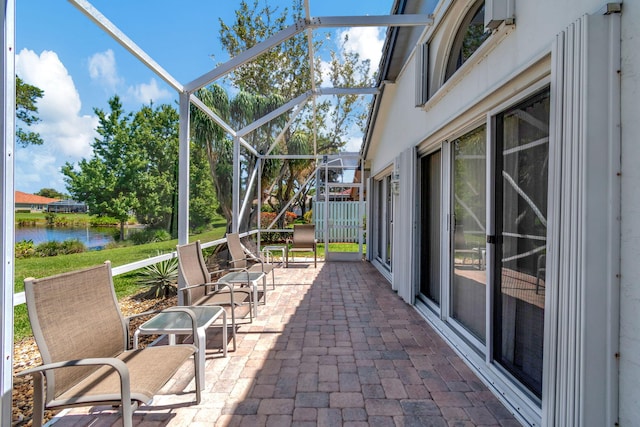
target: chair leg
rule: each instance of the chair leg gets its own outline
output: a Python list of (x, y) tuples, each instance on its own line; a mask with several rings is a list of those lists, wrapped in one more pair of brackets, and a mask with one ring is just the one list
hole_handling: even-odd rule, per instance
[(32, 427), (42, 427), (43, 423), (44, 415), (44, 389), (43, 385), (44, 375), (41, 373), (34, 373), (33, 376), (34, 389), (33, 400), (33, 404)]
[(233, 349), (234, 353), (236, 350), (236, 329), (235, 310), (235, 306), (233, 303), (231, 306), (231, 321), (232, 331)]
[(122, 413), (123, 427), (133, 427), (133, 408), (131, 400), (129, 393), (122, 393), (122, 398), (121, 403)]

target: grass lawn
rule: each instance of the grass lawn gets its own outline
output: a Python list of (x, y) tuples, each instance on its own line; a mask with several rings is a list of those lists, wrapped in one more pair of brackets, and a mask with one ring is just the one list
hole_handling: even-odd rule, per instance
[[(15, 292), (22, 292), (24, 288), (24, 278), (29, 277), (43, 277), (96, 265), (110, 260), (114, 267), (155, 256), (159, 253), (166, 253), (176, 250), (177, 240), (170, 241), (95, 251), (90, 251), (78, 254), (64, 255), (52, 257), (37, 257), (15, 260), (15, 277), (14, 288)], [(136, 272), (131, 272), (114, 277), (114, 286), (118, 298), (135, 294), (142, 289), (136, 283)], [(14, 340), (18, 340), (31, 335), (31, 331), (25, 303), (14, 308)], [(202, 234), (190, 236), (190, 241), (199, 239), (204, 242), (215, 240), (223, 237), (225, 233), (225, 226), (221, 223), (213, 230)]]

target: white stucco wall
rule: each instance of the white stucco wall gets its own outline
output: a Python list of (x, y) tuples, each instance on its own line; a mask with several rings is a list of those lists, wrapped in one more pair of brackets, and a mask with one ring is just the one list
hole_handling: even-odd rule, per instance
[(639, 185), (640, 181), (640, 91), (640, 2), (636, 1), (623, 2), (622, 27), (622, 58), (621, 76), (622, 92), (621, 96), (622, 114), (622, 197), (621, 277), (620, 348), (620, 426), (631, 426), (640, 424), (640, 346), (640, 261), (640, 195)]
[[(430, 108), (427, 112), (415, 107), (415, 66), (412, 58), (396, 82), (386, 87), (371, 141), (369, 156), (374, 174), (383, 168), (402, 151), (423, 141), (445, 125), (450, 125), (452, 120), (466, 110), (478, 105), (487, 95), (495, 93), (496, 89), (514, 77), (514, 72), (526, 68), (534, 60), (549, 52), (556, 35), (582, 15), (594, 12), (604, 4), (596, 0), (575, 0), (563, 2), (545, 0), (536, 2), (516, 1), (516, 27), (505, 36), (496, 39), (482, 58), (472, 57), (469, 62), (481, 62), (466, 68), (464, 78), (446, 88), (446, 95), (435, 94), (438, 99), (436, 103), (428, 104)], [(463, 11), (468, 1), (454, 1), (450, 12), (441, 21), (436, 16), (436, 22), (430, 35), (430, 60), (433, 64), (437, 55), (443, 55), (449, 48), (448, 38), (444, 33), (451, 33), (456, 23), (452, 18), (456, 10)], [(493, 108), (501, 101), (494, 97), (490, 101), (494, 105), (484, 105), (482, 109)], [(517, 93), (518, 87), (511, 87), (508, 92)]]

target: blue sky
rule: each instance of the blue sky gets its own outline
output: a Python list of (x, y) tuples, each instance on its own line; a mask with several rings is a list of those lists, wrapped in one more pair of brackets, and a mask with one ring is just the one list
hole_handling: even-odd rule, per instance
[[(34, 129), (44, 138), (45, 145), (16, 149), (15, 185), (17, 190), (32, 193), (46, 187), (66, 192), (60, 168), (66, 162), (74, 163), (91, 155), (90, 145), (94, 137), (97, 122), (93, 108), (108, 109), (107, 100), (116, 94), (122, 99), (125, 111), (135, 111), (153, 99), (154, 104), (171, 103), (177, 98), (174, 91), (68, 2), (63, 0), (16, 0), (16, 72), (23, 80), (44, 90), (45, 94), (38, 104), (41, 121)], [(219, 18), (231, 23), (240, 0), (183, 0), (179, 1), (159, 0), (95, 0), (90, 3), (103, 14), (175, 78), (182, 83), (189, 82), (229, 59), (219, 46)], [(394, 0), (310, 0), (311, 16), (364, 15), (383, 15), (389, 13)], [(349, 29), (321, 30), (332, 33), (327, 47), (334, 50), (342, 32), (349, 31), (350, 41), (348, 48), (359, 52), (362, 58), (371, 59), (372, 68), (377, 68), (386, 29), (372, 28)], [(269, 0), (270, 5), (284, 8), (291, 5), (291, 0)], [(357, 150), (362, 135), (353, 135), (348, 149)]]

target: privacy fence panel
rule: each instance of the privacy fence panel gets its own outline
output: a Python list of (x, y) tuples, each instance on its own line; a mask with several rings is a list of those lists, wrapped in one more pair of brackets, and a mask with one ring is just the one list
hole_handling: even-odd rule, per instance
[[(358, 241), (360, 222), (360, 202), (356, 201), (329, 201), (328, 214), (329, 219), (328, 224), (329, 242), (357, 243)], [(322, 243), (325, 239), (325, 201), (315, 201), (313, 210), (314, 216), (314, 222), (316, 226), (316, 238)]]

